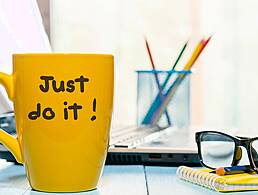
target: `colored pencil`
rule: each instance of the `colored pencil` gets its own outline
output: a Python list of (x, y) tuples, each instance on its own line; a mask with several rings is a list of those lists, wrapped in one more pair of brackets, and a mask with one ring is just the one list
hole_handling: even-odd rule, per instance
[(228, 175), (237, 174), (252, 172), (254, 171), (251, 167), (250, 165), (240, 165), (238, 166), (224, 167), (220, 167), (216, 169), (215, 170), (210, 172), (211, 173), (215, 173), (220, 176)]
[(188, 40), (184, 45), (182, 49), (179, 54), (179, 55), (176, 60), (170, 72), (167, 76), (165, 80), (162, 85), (162, 91), (163, 91), (167, 84), (171, 76), (172, 76), (173, 72), (175, 69), (178, 63), (182, 56), (182, 55), (184, 52), (187, 46), (188, 42)]
[[(162, 87), (161, 87), (158, 75), (156, 71), (156, 69), (153, 59), (149, 45), (146, 36), (145, 38), (145, 42), (146, 48), (148, 52), (149, 58), (151, 62), (152, 69), (154, 74), (155, 81), (158, 88), (158, 92), (160, 100), (163, 101), (165, 97), (164, 96), (163, 92), (162, 91)], [(165, 108), (165, 113), (169, 127), (171, 124), (171, 120), (169, 116), (168, 112)]]
[(187, 46), (188, 42), (188, 40), (184, 45), (181, 51), (180, 52), (180, 53), (175, 62), (172, 68), (172, 70), (175, 70), (176, 66), (177, 65), (179, 61)]

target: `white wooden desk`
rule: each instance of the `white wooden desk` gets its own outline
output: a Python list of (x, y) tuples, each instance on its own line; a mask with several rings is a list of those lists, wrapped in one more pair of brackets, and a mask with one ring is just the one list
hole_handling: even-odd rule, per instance
[[(206, 189), (177, 179), (175, 173), (177, 168), (173, 167), (160, 167), (126, 166), (106, 166), (105, 168), (99, 184), (98, 189), (90, 192), (78, 193), (71, 193), (75, 195), (149, 195), (171, 195), (169, 194), (178, 195), (186, 194), (189, 195), (204, 195), (209, 194), (214, 195), (223, 194)], [(52, 193), (42, 193), (31, 190), (25, 176), (25, 172), (23, 166), (14, 165), (0, 160), (0, 195), (48, 195)], [(227, 193), (227, 195), (237, 194), (244, 195), (251, 195), (258, 194), (258, 192), (239, 192), (235, 193)], [(61, 195), (61, 193), (54, 193), (56, 195)], [(69, 193), (62, 193), (62, 194), (67, 195)]]

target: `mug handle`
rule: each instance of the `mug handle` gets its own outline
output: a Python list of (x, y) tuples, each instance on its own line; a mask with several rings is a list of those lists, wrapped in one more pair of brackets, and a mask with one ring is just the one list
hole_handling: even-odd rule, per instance
[[(23, 161), (22, 157), (21, 152), (20, 146), (17, 138), (16, 138), (4, 131), (5, 130), (0, 129), (0, 143), (2, 143), (5, 147), (9, 149), (14, 156), (17, 162), (22, 163)], [(10, 100), (13, 100), (13, 77), (14, 76), (3, 73), (0, 72), (0, 84), (2, 84), (5, 88), (7, 92), (8, 96)]]

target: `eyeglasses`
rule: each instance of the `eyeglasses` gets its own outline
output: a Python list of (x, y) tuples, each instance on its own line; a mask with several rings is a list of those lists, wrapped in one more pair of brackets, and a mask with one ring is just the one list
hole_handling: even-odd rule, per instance
[(242, 157), (242, 150), (240, 146), (246, 148), (250, 165), (252, 169), (258, 172), (258, 137), (253, 138), (249, 138), (236, 136), (231, 136), (221, 132), (213, 131), (204, 131), (196, 133), (196, 141), (198, 148), (198, 152), (201, 164), (206, 167), (214, 169), (221, 167), (226, 167), (233, 166), (237, 166)]

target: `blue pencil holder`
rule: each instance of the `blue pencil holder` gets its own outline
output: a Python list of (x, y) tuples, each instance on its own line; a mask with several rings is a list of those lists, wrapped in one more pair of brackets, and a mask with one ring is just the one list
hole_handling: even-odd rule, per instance
[[(184, 71), (186, 70), (178, 71), (140, 70), (136, 71), (137, 75), (137, 124), (153, 124), (151, 120), (151, 116), (155, 117), (159, 115), (159, 119), (156, 124), (163, 127), (168, 125), (175, 126), (180, 128), (184, 127), (189, 126), (190, 120), (190, 79), (191, 71)], [(154, 106), (162, 104), (156, 104), (157, 102), (161, 103), (165, 100), (167, 103), (165, 107), (164, 112), (158, 112), (159, 110)], [(169, 97), (164, 94), (172, 94), (172, 98), (167, 98)], [(161, 96), (159, 89), (162, 89), (163, 96)], [(158, 87), (157, 80), (160, 82)]]

